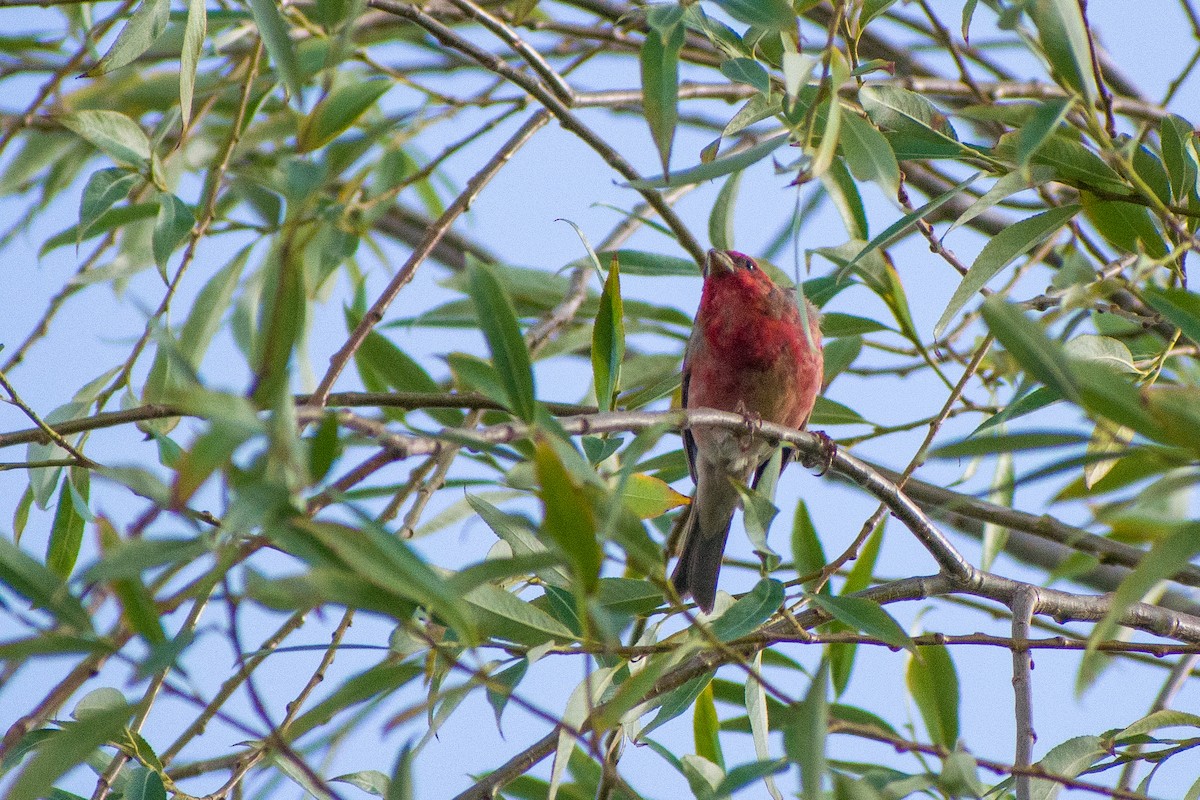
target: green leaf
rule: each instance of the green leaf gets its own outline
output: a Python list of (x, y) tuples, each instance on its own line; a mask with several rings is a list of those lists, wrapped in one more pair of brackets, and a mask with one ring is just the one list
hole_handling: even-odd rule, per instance
[(89, 493), (89, 474), (86, 469), (72, 468), (67, 479), (62, 483), (50, 538), (47, 547), (46, 566), (64, 580), (69, 578), (73, 570), (81, 548), (85, 519), (78, 508), (73, 498), (74, 484), (80, 483), (79, 491), (85, 501)]
[(1034, 248), (1069, 222), (1081, 208), (1077, 205), (1069, 205), (1052, 209), (1022, 220), (1010, 225), (990, 238), (973, 263), (954, 293), (949, 303), (934, 328), (934, 338), (940, 338), (946, 327), (968, 301), (987, 284), (989, 280), (1016, 258)]
[(722, 62), (720, 72), (732, 81), (749, 85), (756, 89), (765, 95), (769, 95), (771, 86), (770, 77), (766, 69), (754, 59), (741, 57), (735, 57)]
[(128, 776), (128, 781), (123, 793), (123, 800), (166, 800), (167, 796), (162, 777), (155, 771), (141, 766), (132, 770)]
[(709, 682), (697, 697), (693, 709), (693, 736), (696, 754), (710, 761), (724, 769), (724, 759), (718, 735), (719, 723), (713, 699), (713, 683)]
[(657, 728), (684, 713), (691, 705), (712, 679), (712, 674), (703, 674), (685, 683), (661, 698), (661, 704), (658, 712), (652, 721), (642, 728), (638, 735), (638, 740), (643, 742), (648, 734)]
[(569, 564), (583, 591), (590, 596), (596, 589), (603, 556), (597, 537), (596, 523), (592, 506), (582, 489), (572, 478), (552, 446), (546, 440), (538, 440), (535, 451), (535, 469), (541, 489), (540, 494), (545, 509), (541, 531), (550, 541), (555, 543)]
[(934, 142), (940, 146), (947, 146), (959, 153), (970, 152), (959, 141), (956, 133), (946, 116), (921, 95), (900, 87), (871, 83), (866, 83), (859, 89), (859, 100), (873, 122), (879, 127), (887, 130), (915, 135), (921, 140)]
[(878, 604), (863, 598), (851, 596), (813, 595), (809, 599), (840, 622), (853, 629), (882, 640), (895, 647), (902, 647), (916, 653), (915, 644), (890, 614)]
[(1200, 168), (1197, 164), (1195, 152), (1190, 145), (1195, 140), (1194, 129), (1191, 123), (1179, 116), (1170, 113), (1161, 120), (1159, 128), (1159, 137), (1162, 150), (1163, 164), (1169, 176), (1174, 200), (1180, 203), (1185, 202), (1189, 195), (1197, 192), (1197, 184)]
[(53, 235), (44, 241), (39, 250), (39, 257), (43, 256), (57, 248), (68, 245), (77, 245), (82, 242), (110, 232), (144, 219), (154, 217), (158, 210), (158, 202), (146, 202), (115, 207), (106, 211), (85, 230), (81, 232), (78, 224)]
[(61, 623), (75, 627), (83, 631), (92, 631), (91, 617), (76, 597), (72, 595), (59, 575), (36, 561), (16, 545), (10, 542), (4, 537), (0, 537), (0, 581), (36, 606), (43, 608), (55, 617)]
[(169, 16), (170, 4), (169, 0), (142, 0), (105, 54), (98, 63), (84, 74), (88, 77), (96, 77), (128, 65), (138, 58), (150, 48), (166, 29)]
[(62, 115), (58, 119), (64, 126), (111, 158), (117, 163), (140, 169), (146, 167), (151, 155), (151, 148), (149, 140), (142, 128), (131, 118), (119, 112), (110, 110), (84, 110)]
[(1150, 285), (1143, 290), (1143, 296), (1150, 305), (1178, 328), (1187, 337), (1193, 341), (1200, 342), (1200, 295), (1183, 289), (1171, 288), (1160, 288)]
[(61, 731), (42, 742), (8, 791), (7, 800), (37, 800), (49, 794), (55, 781), (74, 767), (84, 762), (96, 748), (108, 742), (119, 740), (122, 731), (135, 709), (121, 701), (120, 704), (91, 713), (68, 725)]
[(685, 30), (683, 24), (675, 24), (663, 30), (652, 27), (648, 30), (640, 52), (641, 75), (644, 113), (659, 154), (664, 176), (670, 176), (670, 158), (678, 115), (678, 57), (685, 38)]
[(1193, 728), (1200, 727), (1200, 716), (1183, 711), (1172, 709), (1161, 709), (1151, 713), (1126, 727), (1112, 737), (1115, 741), (1145, 734), (1166, 727), (1184, 726)]
[(1079, 387), (1060, 348), (1048, 339), (1038, 326), (1024, 315), (1017, 307), (998, 298), (990, 298), (983, 303), (982, 311), (985, 322), (996, 337), (1013, 356), (1031, 375), (1060, 396), (1077, 403), (1081, 402)]
[(1077, 677), (1076, 690), (1080, 693), (1090, 686), (1098, 674), (1102, 655), (1097, 648), (1099, 643), (1111, 639), (1117, 631), (1119, 618), (1135, 603), (1141, 600), (1160, 581), (1170, 577), (1200, 551), (1200, 522), (1181, 523), (1165, 538), (1155, 543), (1130, 574), (1123, 579), (1113, 595), (1109, 610), (1088, 636), (1087, 648)]
[(527, 672), (529, 665), (528, 659), (522, 658), (503, 670), (490, 676), (486, 688), (487, 699), (495, 714), (497, 729), (501, 730), (502, 714), (513, 691)]
[(191, 208), (173, 193), (161, 193), (159, 197), (159, 208), (152, 236), (152, 249), (155, 261), (160, 270), (165, 270), (168, 260), (174, 251), (190, 234), (195, 224), (195, 218)]
[(549, 614), (532, 604), (492, 584), (482, 584), (465, 595), (466, 602), (472, 606), (474, 615), (480, 620), (481, 629), (487, 632), (490, 638), (497, 638), (533, 646), (544, 644), (549, 641), (570, 642), (578, 638), (572, 631)]
[(734, 202), (743, 172), (734, 172), (723, 184), (714, 203), (709, 219), (709, 236), (712, 246), (717, 249), (726, 250), (734, 249), (734, 235), (733, 228), (735, 207)]
[[(1095, 736), (1080, 736), (1068, 740), (1052, 748), (1036, 765), (1049, 774), (1070, 778), (1074, 778), (1109, 754), (1102, 739)], [(1030, 800), (1052, 800), (1057, 797), (1063, 787), (1062, 783), (1046, 779), (1035, 778), (1030, 781)]]
[(298, 151), (302, 153), (316, 150), (332, 141), (358, 121), (391, 87), (392, 83), (389, 79), (379, 78), (362, 81), (355, 80), (332, 91), (317, 104), (301, 124), (298, 136)]
[(186, 130), (190, 124), (197, 66), (201, 56), (207, 31), (207, 17), (206, 0), (188, 0), (184, 37), (180, 60), (180, 105), (182, 126)]
[(247, 246), (237, 253), (230, 262), (215, 273), (203, 287), (193, 303), (179, 335), (178, 351), (193, 369), (199, 369), (201, 361), (212, 340), (221, 327), (222, 320), (229, 309), (241, 275), (252, 249)]
[(718, 618), (711, 623), (712, 634), (720, 641), (725, 642), (740, 638), (752, 632), (773, 615), (782, 605), (785, 593), (783, 584), (777, 580), (764, 578), (760, 580), (752, 590), (734, 603)]
[(627, 275), (662, 277), (696, 277), (699, 273), (699, 269), (693, 260), (643, 251), (627, 249), (601, 250), (597, 255), (599, 259), (611, 261), (613, 257), (619, 258), (622, 274)]
[(780, 31), (792, 30), (796, 23), (796, 14), (791, 4), (785, 0), (717, 0), (717, 4), (734, 19), (755, 26)]
[(851, 239), (864, 240), (869, 236), (868, 223), (864, 206), (856, 184), (841, 159), (834, 159), (819, 176), (827, 194), (833, 202)]
[(299, 97), (303, 84), (302, 74), (297, 54), (292, 42), (288, 25), (276, 0), (249, 0), (250, 9), (264, 45), (289, 94), (294, 98)]
[(801, 774), (801, 788), (800, 797), (804, 800), (822, 800), (825, 796), (823, 789), (824, 776), (827, 770), (826, 749), (829, 721), (828, 687), (829, 681), (829, 663), (823, 659), (803, 701), (795, 707), (795, 715), (790, 725), (784, 730), (784, 745), (789, 759), (799, 765)]
[(980, 214), (1016, 193), (1047, 182), (1054, 177), (1053, 170), (1043, 165), (1036, 165), (1025, 172), (1015, 171), (1002, 175), (988, 191), (968, 206), (942, 235), (943, 240), (953, 231), (971, 221)]
[(79, 222), (76, 227), (77, 243), (94, 223), (114, 205), (127, 197), (130, 191), (142, 178), (138, 173), (122, 168), (107, 168), (96, 171), (89, 179), (84, 189), (80, 205)]
[(627, 186), (637, 189), (670, 188), (693, 184), (723, 176), (744, 169), (768, 156), (787, 141), (789, 134), (784, 132), (770, 137), (753, 146), (707, 163), (703, 163), (695, 167), (675, 172), (669, 176), (657, 176), (629, 182)]
[(1086, 444), (1089, 437), (1078, 432), (1060, 431), (1023, 431), (1018, 433), (978, 436), (979, 431), (968, 438), (935, 448), (930, 455), (934, 458), (959, 458), (1002, 453), (1007, 453), (1068, 446), (1078, 446)]
[(1016, 153), (1018, 166), (1024, 168), (1029, 164), (1033, 156), (1051, 136), (1066, 117), (1072, 106), (1072, 98), (1062, 98), (1048, 101), (1039, 105), (1029, 119), (1020, 129), (1016, 137)]
[(937, 197), (911, 212), (906, 214), (868, 242), (838, 273), (840, 279), (846, 274), (866, 256), (878, 249), (884, 249), (908, 234), (918, 221), (929, 215), (954, 198), (983, 173), (977, 172)]
[(490, 267), (475, 263), (470, 269), (468, 291), (477, 311), (479, 323), (487, 340), (495, 367), (508, 399), (510, 408), (520, 419), (533, 423), (536, 413), (534, 378), (528, 350), (521, 334), (519, 323), (511, 299)]
[(1101, 200), (1089, 192), (1081, 192), (1080, 198), (1086, 217), (1109, 244), (1125, 252), (1132, 253), (1143, 251), (1155, 259), (1167, 256), (1168, 249), (1148, 209), (1141, 205), (1121, 201)]
[(1066, 86), (1080, 93), (1085, 101), (1087, 112), (1091, 113), (1098, 95), (1093, 72), (1089, 40), (1081, 10), (1076, 0), (1036, 0), (1025, 7), (1038, 31), (1043, 50), (1055, 74)]
[(933, 742), (950, 750), (955, 749), (959, 735), (959, 686), (956, 671), (948, 648), (943, 645), (922, 646), (917, 653), (910, 657), (906, 673), (906, 681), (914, 701), (917, 705), (928, 733)]
[(895, 195), (899, 185), (899, 167), (894, 153), (886, 137), (869, 122), (852, 113), (842, 114), (842, 125), (839, 145), (851, 172), (858, 180), (876, 182), (890, 196)]
[(625, 338), (624, 313), (621, 293), (619, 260), (613, 259), (601, 296), (592, 335), (592, 351), (591, 356), (597, 401), (600, 411), (609, 411), (613, 409), (613, 402), (620, 390), (621, 369), (625, 353)]
[(811, 518), (805, 501), (801, 500), (797, 503), (791, 537), (791, 546), (794, 565), (798, 576), (814, 574), (823, 569), (827, 564), (827, 559), (821, 542)]

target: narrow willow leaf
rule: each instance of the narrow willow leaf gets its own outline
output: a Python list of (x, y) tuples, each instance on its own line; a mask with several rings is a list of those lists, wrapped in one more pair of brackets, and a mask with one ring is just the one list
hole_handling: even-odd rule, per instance
[(737, 20), (755, 26), (780, 31), (789, 30), (795, 26), (796, 14), (791, 4), (785, 0), (717, 0), (717, 4), (732, 17)]
[(916, 653), (915, 644), (890, 614), (878, 604), (863, 598), (848, 596), (814, 595), (809, 599), (839, 621), (853, 629), (882, 640), (895, 647), (902, 647)]
[(934, 338), (940, 338), (946, 327), (968, 301), (978, 292), (1001, 270), (1018, 257), (1040, 244), (1069, 222), (1081, 208), (1077, 204), (1052, 209), (1014, 223), (990, 238), (973, 263), (957, 288), (934, 328)]
[(620, 391), (621, 371), (625, 353), (625, 337), (624, 314), (620, 282), (620, 268), (618, 258), (613, 258), (601, 295), (592, 336), (592, 351), (591, 356), (597, 401), (600, 411), (612, 411), (614, 399)]
[(661, 704), (658, 712), (652, 721), (642, 728), (637, 737), (641, 742), (651, 732), (662, 725), (679, 716), (687, 710), (712, 679), (712, 674), (704, 674), (689, 681), (661, 698)]
[(110, 110), (82, 110), (60, 116), (58, 120), (67, 128), (120, 164), (136, 168), (146, 168), (151, 154), (150, 142), (142, 128), (131, 118), (119, 112)]
[[(821, 133), (821, 141), (813, 155), (812, 163), (809, 169), (814, 176), (819, 177), (824, 174), (833, 160), (840, 138), (842, 107), (837, 92), (831, 92), (826, 102), (826, 121)], [(844, 55), (837, 49), (833, 49), (830, 54), (829, 68), (830, 72), (829, 78), (832, 86), (841, 86), (848, 80), (850, 69)]]
[(718, 194), (709, 218), (709, 239), (714, 248), (724, 250), (734, 249), (734, 221), (735, 199), (743, 172), (735, 172), (726, 180)]
[[(1046, 773), (1067, 778), (1073, 778), (1081, 774), (1091, 766), (1110, 754), (1103, 740), (1095, 736), (1080, 736), (1068, 740), (1054, 747), (1035, 765)], [(1054, 800), (1059, 794), (1063, 787), (1062, 783), (1046, 779), (1036, 778), (1030, 781), (1030, 800)]]
[(1170, 577), (1200, 551), (1200, 522), (1181, 523), (1165, 538), (1155, 544), (1128, 576), (1124, 578), (1113, 595), (1110, 609), (1089, 635), (1087, 649), (1081, 662), (1075, 689), (1080, 693), (1089, 688), (1099, 673), (1102, 655), (1097, 648), (1098, 644), (1112, 638), (1117, 631), (1118, 621), (1131, 605), (1141, 600), (1160, 581)]
[(85, 186), (80, 203), (79, 222), (76, 228), (77, 236), (77, 245), (91, 226), (114, 205), (127, 197), (130, 191), (142, 178), (135, 172), (121, 168), (106, 168), (93, 173)]
[(685, 30), (683, 24), (676, 24), (662, 31), (653, 27), (648, 30), (640, 52), (641, 75), (644, 113), (659, 154), (664, 176), (670, 176), (670, 158), (678, 114), (678, 56), (684, 42)]
[(290, 37), (290, 32), (279, 5), (273, 0), (249, 0), (250, 9), (264, 45), (289, 94), (294, 98), (299, 96), (303, 85), (303, 78), (298, 57)]
[(859, 180), (876, 182), (890, 196), (895, 194), (899, 185), (899, 167), (894, 153), (886, 137), (869, 122), (852, 113), (845, 113), (843, 117), (839, 144), (851, 173)]
[(756, 89), (765, 95), (770, 93), (770, 77), (766, 69), (759, 63), (753, 59), (741, 57), (736, 57), (722, 62), (720, 69), (721, 73), (733, 81), (749, 85)]
[(1069, 97), (1045, 102), (1039, 105), (1030, 118), (1020, 129), (1016, 138), (1017, 165), (1023, 169), (1029, 164), (1033, 156), (1054, 133), (1057, 128), (1066, 117), (1072, 106), (1072, 101)]
[(61, 486), (50, 538), (47, 545), (46, 566), (64, 580), (69, 578), (73, 570), (80, 551), (86, 520), (79, 510), (72, 496), (72, 485), (77, 482), (82, 484), (81, 492), (86, 500), (89, 483), (87, 470), (72, 468)]
[(1060, 396), (1077, 403), (1081, 400), (1079, 388), (1060, 348), (1049, 340), (1037, 325), (1026, 317), (1017, 307), (997, 298), (990, 298), (984, 302), (982, 310), (984, 319), (992, 333), (1031, 375)]
[(959, 735), (959, 683), (949, 649), (943, 645), (933, 645), (920, 648), (918, 652), (909, 658), (906, 674), (906, 681), (914, 701), (917, 705), (928, 733), (932, 741), (950, 750), (955, 749)]
[(693, 184), (723, 176), (744, 169), (768, 156), (787, 141), (788, 133), (784, 132), (772, 136), (753, 146), (724, 157), (687, 169), (676, 172), (668, 177), (659, 176), (628, 182), (627, 186), (637, 189), (660, 188), (671, 188)]
[(1088, 36), (1080, 6), (1076, 0), (1035, 0), (1027, 5), (1027, 10), (1038, 31), (1043, 50), (1053, 70), (1065, 85), (1081, 94), (1089, 112), (1093, 109), (1098, 95), (1092, 64), (1091, 51)]
[(53, 784), (63, 775), (77, 765), (82, 764), (95, 749), (106, 743), (119, 740), (121, 732), (134, 712), (134, 707), (122, 703), (89, 713), (42, 743), (16, 779), (8, 788), (7, 800), (37, 800), (51, 795)]
[(469, 294), (477, 310), (479, 323), (487, 340), (497, 372), (507, 394), (511, 410), (524, 421), (532, 422), (536, 414), (535, 386), (529, 352), (521, 333), (519, 324), (512, 301), (493, 271), (487, 266), (476, 264), (470, 270)]
[(207, 30), (207, 17), (206, 0), (187, 0), (187, 15), (180, 61), (180, 105), (182, 125), (185, 131), (190, 125), (197, 67), (200, 59)]
[(1079, 195), (1086, 217), (1108, 243), (1125, 252), (1134, 253), (1142, 251), (1155, 258), (1164, 258), (1169, 250), (1148, 209), (1144, 206), (1128, 202), (1113, 200), (1102, 200), (1086, 190)]
[(693, 736), (696, 753), (724, 770), (724, 758), (718, 735), (719, 723), (713, 697), (712, 683), (710, 681), (697, 697), (693, 707)]
[(1176, 709), (1160, 709), (1149, 714), (1126, 727), (1112, 737), (1115, 741), (1144, 734), (1166, 727), (1185, 726), (1195, 728), (1200, 727), (1200, 716)]
[(841, 159), (834, 159), (827, 169), (819, 176), (828, 196), (833, 202), (851, 239), (866, 240), (869, 236), (868, 224), (864, 205), (856, 184)]
[[(744, 700), (756, 756), (761, 764), (769, 760), (769, 736), (770, 730), (767, 700), (765, 690), (761, 682), (749, 677), (745, 682)], [(773, 800), (783, 800), (782, 795), (774, 780), (774, 770), (761, 775), (769, 794)], [(763, 666), (763, 657), (761, 649), (755, 653), (752, 665), (754, 674), (761, 674)]]
[(964, 225), (1005, 199), (1016, 193), (1047, 182), (1055, 177), (1053, 171), (1044, 165), (1034, 165), (1028, 171), (1028, 175), (1018, 171), (1008, 173), (1000, 177), (987, 192), (968, 206), (942, 235), (942, 240), (956, 229)]
[(966, 179), (920, 207), (902, 217), (868, 242), (839, 272), (839, 279), (843, 279), (846, 274), (866, 256), (878, 249), (884, 249), (908, 234), (918, 221), (928, 216), (955, 197), (983, 173), (977, 172)]
[(807, 508), (806, 502), (802, 500), (797, 503), (792, 529), (791, 544), (793, 561), (798, 576), (812, 575), (823, 569), (828, 562), (821, 542)]
[(0, 537), (0, 581), (37, 607), (43, 608), (61, 623), (73, 626), (83, 631), (90, 631), (92, 627), (91, 617), (76, 597), (72, 595), (63, 581), (58, 575), (32, 558), (16, 545), (11, 543), (4, 537)]
[(829, 721), (828, 687), (829, 681), (829, 663), (823, 659), (820, 667), (813, 678), (804, 700), (794, 708), (796, 712), (792, 721), (785, 731), (784, 742), (788, 758), (799, 765), (801, 776), (801, 791), (799, 796), (804, 800), (823, 800), (825, 794), (823, 790), (824, 777), (827, 769), (826, 749)]
[(1163, 164), (1169, 176), (1174, 201), (1183, 203), (1189, 195), (1197, 192), (1197, 183), (1200, 167), (1197, 163), (1195, 152), (1189, 145), (1195, 138), (1192, 124), (1180, 116), (1172, 114), (1164, 117), (1159, 125), (1159, 136), (1162, 150)]
[(392, 81), (381, 78), (353, 82), (335, 89), (318, 103), (302, 123), (297, 141), (299, 152), (309, 152), (326, 145), (357, 122), (392, 86)]
[(642, 519), (650, 519), (658, 517), (689, 502), (688, 498), (675, 490), (663, 480), (643, 473), (630, 474), (623, 493), (625, 507)]
[(921, 95), (900, 87), (871, 83), (866, 83), (859, 89), (859, 100), (874, 123), (880, 127), (892, 131), (913, 133), (950, 145), (959, 152), (967, 150), (958, 141), (957, 135), (946, 116)]
[(166, 29), (170, 7), (170, 0), (142, 0), (109, 49), (96, 65), (84, 73), (88, 77), (96, 77), (128, 65), (145, 53)]
[(1183, 289), (1148, 286), (1143, 291), (1144, 298), (1155, 310), (1180, 329), (1182, 333), (1193, 341), (1200, 342), (1200, 295)]
[(168, 260), (173, 252), (190, 234), (195, 224), (195, 217), (190, 207), (172, 193), (161, 193), (159, 197), (159, 206), (152, 237), (152, 249), (155, 261), (161, 271), (165, 269)]
[(545, 509), (541, 531), (545, 537), (554, 542), (571, 566), (575, 577), (584, 593), (591, 594), (596, 590), (603, 555), (598, 541), (593, 506), (581, 488), (567, 471), (555, 450), (546, 440), (539, 440), (535, 450), (535, 469), (541, 489), (540, 494)]
[(720, 641), (727, 642), (749, 634), (774, 614), (782, 604), (785, 595), (783, 584), (776, 580), (764, 578), (757, 583), (753, 590), (738, 600), (719, 617), (710, 624), (712, 632)]

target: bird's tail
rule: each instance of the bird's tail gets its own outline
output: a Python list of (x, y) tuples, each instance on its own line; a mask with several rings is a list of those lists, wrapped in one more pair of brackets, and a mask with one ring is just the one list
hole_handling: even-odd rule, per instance
[(687, 511), (687, 518), (684, 524), (684, 541), (683, 548), (671, 577), (672, 583), (681, 598), (690, 594), (705, 612), (711, 612), (714, 605), (720, 567), (732, 519), (732, 509), (721, 530), (702, 530), (699, 521), (701, 515), (694, 506)]

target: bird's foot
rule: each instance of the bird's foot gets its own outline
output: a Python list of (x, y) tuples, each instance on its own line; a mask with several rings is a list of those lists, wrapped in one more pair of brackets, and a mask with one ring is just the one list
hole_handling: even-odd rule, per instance
[(752, 435), (761, 430), (763, 420), (759, 413), (748, 409), (745, 405), (743, 401), (739, 400), (733, 412), (741, 415), (747, 432)]
[(819, 439), (820, 447), (817, 453), (801, 457), (802, 464), (809, 469), (820, 467), (816, 475), (824, 475), (831, 467), (837, 453), (837, 445), (824, 431), (812, 431), (811, 433)]

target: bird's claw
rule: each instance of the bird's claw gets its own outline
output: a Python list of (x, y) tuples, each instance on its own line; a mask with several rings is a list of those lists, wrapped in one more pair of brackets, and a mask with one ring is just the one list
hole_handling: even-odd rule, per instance
[(742, 415), (744, 424), (748, 433), (753, 434), (761, 430), (763, 421), (761, 416), (758, 412), (749, 410), (745, 405), (743, 401), (739, 400), (734, 412)]
[(820, 469), (816, 474), (822, 477), (830, 469), (837, 453), (837, 445), (824, 431), (812, 431), (813, 435), (817, 437), (820, 443), (819, 450), (816, 454), (805, 456), (802, 460), (803, 465), (809, 469), (820, 467)]

